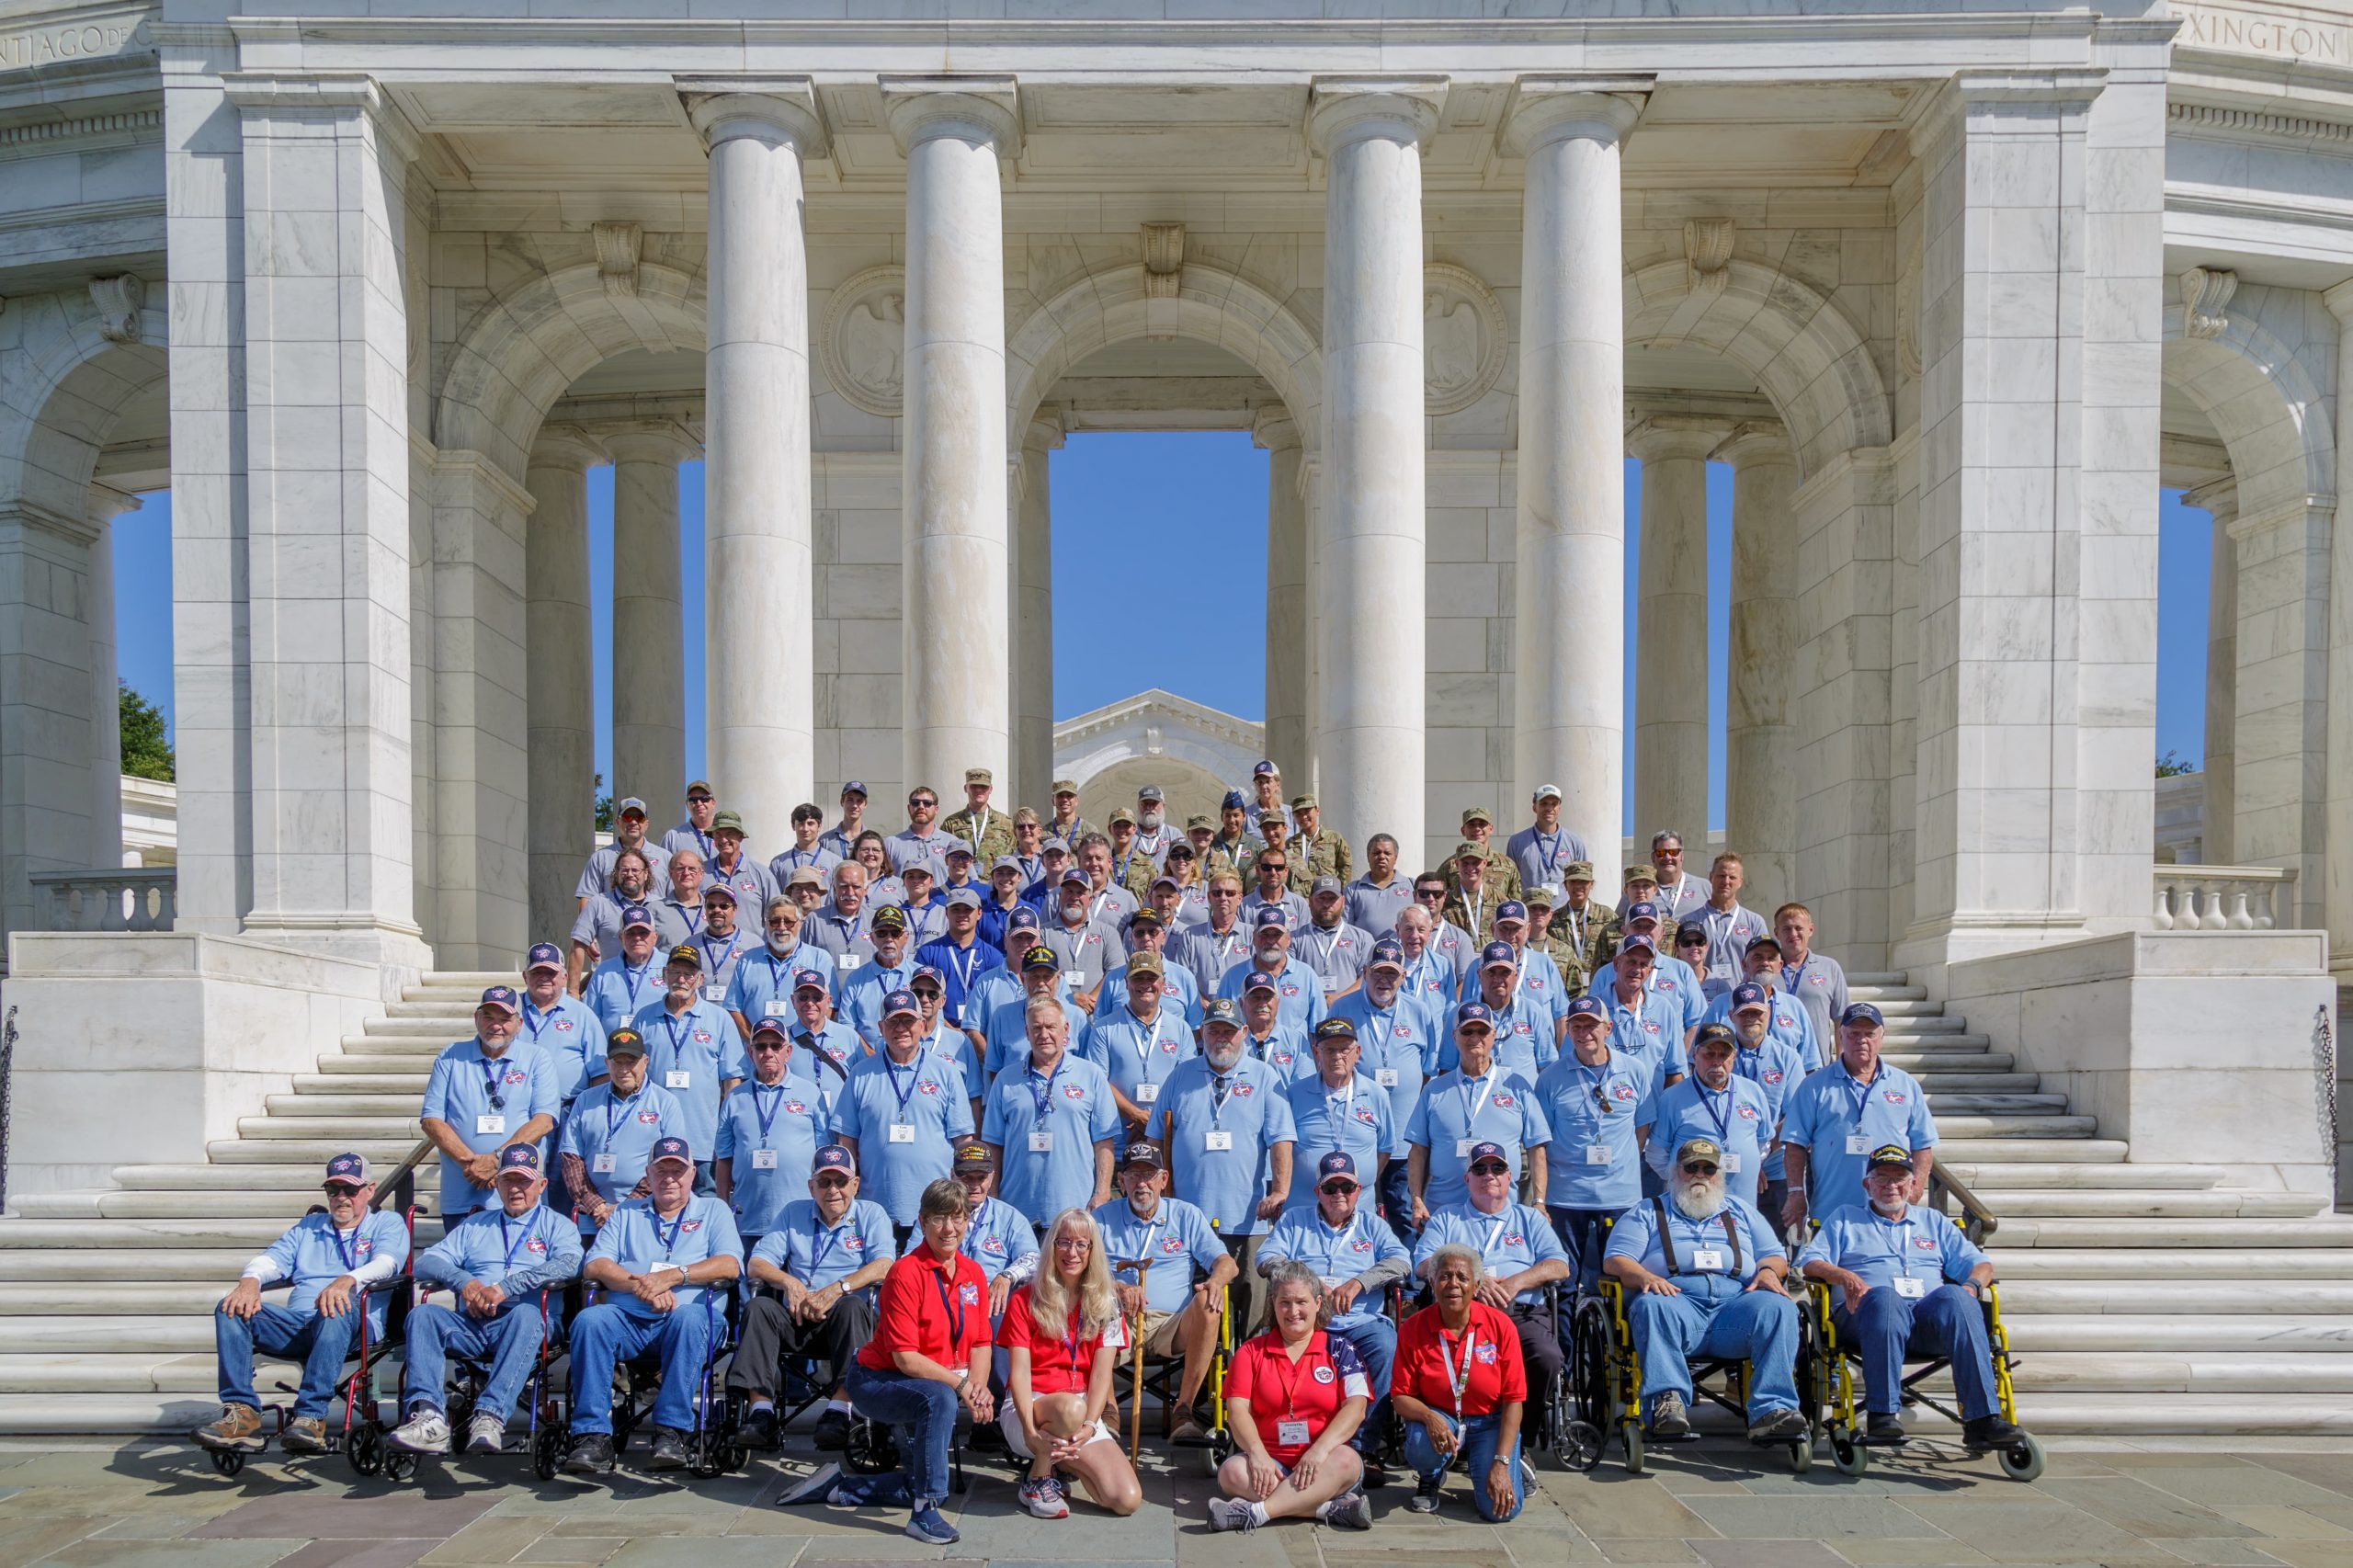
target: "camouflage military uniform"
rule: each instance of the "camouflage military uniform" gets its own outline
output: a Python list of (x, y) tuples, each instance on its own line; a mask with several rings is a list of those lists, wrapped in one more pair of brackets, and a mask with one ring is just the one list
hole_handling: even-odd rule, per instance
[(1548, 930), (1539, 950), (1552, 958), (1561, 972), (1566, 994), (1573, 997), (1586, 991), (1590, 971), (1586, 967), (1583, 957), (1574, 947), (1564, 938), (1554, 936)]
[[(1620, 921), (1612, 909), (1590, 900), (1584, 910), (1582, 943), (1572, 935), (1575, 923), (1565, 904), (1554, 910), (1548, 932), (1549, 940), (1577, 955), (1578, 965), (1588, 977), (1613, 956), (1621, 935)], [(1562, 960), (1565, 971), (1566, 960)]]
[(1505, 899), (1495, 893), (1491, 884), (1486, 889), (1477, 925), (1474, 929), (1468, 902), (1449, 874), (1449, 891), (1442, 907), (1442, 918), (1459, 929), (1469, 932), (1476, 944), (1483, 946), (1493, 939), (1495, 910)]
[[(1484, 887), (1496, 901), (1522, 898), (1523, 890), (1517, 866), (1508, 856), (1493, 847), (1483, 847), (1482, 853), (1485, 865), (1483, 881)], [(1450, 895), (1459, 893), (1461, 885), (1455, 861), (1450, 858), (1442, 869)]]
[(1346, 840), (1333, 829), (1319, 829), (1311, 846), (1303, 846), (1311, 875), (1335, 875), (1345, 884), (1353, 878), (1353, 855)]
[(1017, 853), (1011, 814), (993, 809), (989, 810), (986, 828), (978, 844), (974, 842), (973, 827), (975, 813), (968, 807), (950, 814), (941, 824), (942, 830), (973, 846), (979, 866), (985, 868), (1000, 856), (1009, 856)]
[(1202, 867), (1204, 881), (1221, 869), (1233, 871), (1243, 879), (1246, 890), (1251, 883), (1250, 866), (1255, 860), (1261, 842), (1246, 837), (1229, 841), (1222, 834), (1211, 841)]

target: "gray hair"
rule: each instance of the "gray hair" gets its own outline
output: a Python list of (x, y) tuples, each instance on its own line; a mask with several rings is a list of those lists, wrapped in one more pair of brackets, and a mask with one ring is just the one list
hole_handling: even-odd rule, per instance
[(1652, 852), (1656, 852), (1665, 842), (1672, 840), (1680, 847), (1684, 842), (1684, 836), (1677, 831), (1672, 828), (1664, 828), (1654, 834), (1651, 843)]
[(1449, 1243), (1436, 1248), (1427, 1261), (1427, 1278), (1434, 1281), (1440, 1269), (1450, 1262), (1458, 1261), (1467, 1265), (1471, 1272), (1471, 1285), (1474, 1290), (1487, 1278), (1483, 1257), (1476, 1248), (1462, 1243)]
[(1060, 1021), (1068, 1021), (1063, 1004), (1050, 992), (1042, 992), (1029, 996), (1024, 1006), (1023, 1018), (1025, 1028), (1033, 1021), (1042, 1017)]
[(1267, 1333), (1276, 1333), (1275, 1299), (1285, 1286), (1296, 1284), (1308, 1290), (1317, 1307), (1316, 1327), (1324, 1327), (1331, 1316), (1328, 1294), (1323, 1279), (1302, 1261), (1286, 1258), (1268, 1267), (1264, 1270), (1267, 1284), (1262, 1327)]

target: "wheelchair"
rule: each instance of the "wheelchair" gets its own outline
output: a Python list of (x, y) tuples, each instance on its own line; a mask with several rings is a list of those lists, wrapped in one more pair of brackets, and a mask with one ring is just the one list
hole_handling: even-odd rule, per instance
[[(567, 1424), (555, 1372), (567, 1353), (563, 1324), (568, 1322), (579, 1293), (574, 1285), (543, 1287), (537, 1294), (536, 1307), (542, 1323), (542, 1339), (524, 1400), (529, 1412), (526, 1447), (534, 1474), (542, 1482), (555, 1479), (567, 1447)], [(449, 1382), (446, 1391), (445, 1415), (451, 1431), (449, 1459), (462, 1455), (467, 1426), (487, 1385), (488, 1367), (473, 1358), (451, 1353)], [(424, 1456), (395, 1451), (386, 1448), (383, 1472), (391, 1481), (403, 1482), (415, 1475)], [(561, 1322), (551, 1323), (551, 1297), (561, 1294), (568, 1305)]]
[[(1563, 1383), (1567, 1420), (1586, 1429), (1572, 1452), (1571, 1468), (1589, 1471), (1600, 1463), (1613, 1434), (1621, 1447), (1628, 1474), (1642, 1475), (1647, 1460), (1641, 1402), (1642, 1370), (1634, 1347), (1626, 1289), (1615, 1278), (1604, 1275), (1597, 1291), (1581, 1297), (1573, 1310)], [(1689, 1365), (1695, 1399), (1714, 1404), (1745, 1423), (1748, 1367), (1744, 1358), (1693, 1358)], [(1810, 1374), (1810, 1318), (1802, 1307), (1795, 1378), (1802, 1403)], [(1787, 1449), (1792, 1473), (1805, 1474), (1813, 1463), (1813, 1429), (1803, 1436), (1774, 1444)], [(1697, 1431), (1674, 1441), (1679, 1445), (1699, 1440)]]
[[(1837, 1299), (1834, 1286), (1811, 1280), (1806, 1316), (1813, 1353), (1801, 1365), (1799, 1385), (1812, 1429), (1827, 1435), (1833, 1465), (1842, 1475), (1861, 1476), (1870, 1465), (1870, 1449), (1861, 1439), (1862, 1420), (1859, 1406), (1860, 1350), (1856, 1346), (1840, 1343), (1831, 1316)], [(2000, 1315), (1997, 1286), (1989, 1281), (1982, 1300), (1999, 1415), (2015, 1425), (2016, 1410), (2006, 1333)], [(2032, 1482), (2043, 1472), (2047, 1457), (2039, 1440), (2022, 1430), (2018, 1440), (1993, 1452), (2003, 1473), (2018, 1482)], [(1923, 1383), (1949, 1368), (1949, 1358), (1930, 1358), (1907, 1369), (1902, 1381), (1902, 1399), (1925, 1405), (1961, 1426), (1961, 1411), (1925, 1391)]]
[[(1174, 1431), (1183, 1361), (1182, 1354), (1146, 1359), (1141, 1316), (1128, 1324), (1131, 1343), (1128, 1358), (1117, 1366), (1114, 1376), (1113, 1408), (1128, 1403), (1129, 1452), (1131, 1464), (1140, 1450), (1142, 1402), (1147, 1393), (1159, 1402), (1162, 1437), (1166, 1437)], [(1210, 1369), (1202, 1386), (1211, 1403), (1211, 1419), (1202, 1436), (1176, 1441), (1176, 1446), (1195, 1450), (1200, 1473), (1213, 1477), (1235, 1448), (1227, 1421), (1225, 1386), (1235, 1344), (1231, 1290), (1221, 1290), (1217, 1333)], [(1112, 1272), (1122, 1280), (1142, 1286), (1151, 1264), (1148, 1260), (1112, 1262)]]
[[(694, 1422), (686, 1433), (689, 1475), (709, 1480), (745, 1467), (750, 1455), (740, 1438), (741, 1413), (721, 1381), (721, 1365), (732, 1354), (740, 1326), (733, 1285), (708, 1286), (699, 1309), (712, 1315), (715, 1330), (690, 1400)], [(613, 1445), (617, 1459), (624, 1453), (638, 1428), (649, 1423), (662, 1385), (662, 1365), (656, 1351), (617, 1364), (611, 1414)], [(536, 1472), (545, 1481), (555, 1476), (570, 1446), (570, 1382), (580, 1375), (577, 1363), (569, 1364), (563, 1396), (557, 1397), (552, 1378), (535, 1381), (534, 1412), (533, 1460)], [(585, 1290), (581, 1310), (595, 1304), (602, 1291), (593, 1286)], [(543, 1346), (541, 1372), (552, 1367), (553, 1353)]]

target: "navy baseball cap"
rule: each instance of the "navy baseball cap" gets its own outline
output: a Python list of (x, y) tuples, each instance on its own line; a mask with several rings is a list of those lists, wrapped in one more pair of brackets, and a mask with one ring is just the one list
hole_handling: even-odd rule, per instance
[(614, 1055), (628, 1055), (644, 1058), (648, 1053), (647, 1046), (642, 1035), (632, 1028), (623, 1027), (612, 1030), (606, 1042), (606, 1053), (608, 1058)]
[(1090, 879), (1085, 870), (1074, 864), (1063, 870), (1059, 885), (1065, 886), (1076, 883), (1082, 886), (1088, 885)]
[(1648, 933), (1632, 933), (1625, 937), (1618, 946), (1620, 952), (1641, 951), (1656, 956), (1656, 944)]
[(1754, 937), (1748, 942), (1744, 949), (1744, 953), (1754, 953), (1762, 949), (1770, 949), (1777, 954), (1780, 954), (1783, 950), (1780, 944), (1776, 937), (1767, 934)]
[(1040, 944), (1030, 947), (1024, 954), (1021, 966), (1024, 971), (1040, 969), (1059, 970), (1060, 964), (1057, 956), (1050, 948)]
[(1247, 975), (1241, 987), (1245, 994), (1261, 991), (1271, 993), (1277, 989), (1273, 977), (1261, 971), (1254, 970)]
[(529, 950), (524, 969), (526, 974), (541, 968), (551, 968), (561, 971), (565, 967), (562, 951), (552, 943), (540, 942), (533, 945)]
[(921, 1010), (912, 989), (902, 988), (890, 991), (883, 999), (881, 1017), (885, 1018), (902, 1015), (919, 1016)]
[(1472, 1144), (1467, 1160), (1467, 1166), (1474, 1167), (1483, 1161), (1493, 1160), (1503, 1163), (1507, 1168), (1511, 1164), (1507, 1152), (1500, 1142), (1483, 1141)]
[(1862, 1024), (1866, 1023), (1875, 1027), (1883, 1027), (1884, 1020), (1881, 1012), (1874, 1005), (1865, 1002), (1857, 1002), (1849, 1005), (1840, 1015), (1839, 1022), (1843, 1025)]
[(479, 1006), (500, 1008), (510, 1014), (519, 1014), (520, 1009), (517, 992), (513, 987), (503, 985), (494, 985), (484, 989), (481, 994)]
[(848, 1148), (837, 1143), (828, 1143), (816, 1150), (813, 1162), (813, 1170), (833, 1170), (854, 1171), (855, 1164)]
[(689, 1146), (685, 1139), (674, 1136), (658, 1139), (653, 1146), (648, 1167), (669, 1161), (690, 1166), (694, 1164)]
[(511, 1172), (521, 1172), (533, 1177), (541, 1174), (541, 1162), (538, 1148), (529, 1142), (509, 1144), (501, 1152), (498, 1168), (500, 1176)]
[(1660, 917), (1656, 903), (1646, 900), (1634, 902), (1629, 904), (1625, 917), (1626, 924), (1630, 925), (1638, 920), (1649, 920), (1655, 924)]
[(1313, 1031), (1313, 1040), (1318, 1046), (1327, 1043), (1352, 1044), (1358, 1040), (1357, 1030), (1352, 1021), (1345, 1017), (1328, 1017), (1317, 1024)]
[(1499, 924), (1507, 920), (1525, 924), (1528, 918), (1527, 905), (1519, 900), (1506, 900), (1497, 905), (1494, 917), (1495, 923)]
[(1910, 1169), (1913, 1164), (1911, 1152), (1901, 1144), (1890, 1143), (1873, 1149), (1868, 1158), (1867, 1168), (1874, 1168), (1883, 1165), (1892, 1165)]
[(1766, 986), (1752, 981), (1734, 985), (1730, 994), (1730, 1012), (1738, 1013), (1752, 1009), (1769, 1010), (1769, 1003)]
[(1279, 770), (1271, 759), (1262, 759), (1254, 767), (1253, 773), (1254, 777), (1279, 777)]
[(1259, 927), (1272, 927), (1288, 928), (1288, 913), (1281, 904), (1267, 903), (1260, 906), (1254, 918), (1254, 924)]
[(1600, 999), (1591, 994), (1585, 994), (1573, 999), (1568, 1006), (1565, 1016), (1570, 1018), (1586, 1017), (1607, 1018), (1607, 1009)]
[(1228, 790), (1222, 801), (1222, 810), (1247, 810), (1248, 801), (1240, 790)]
[(844, 796), (855, 794), (865, 798), (870, 792), (862, 780), (851, 779), (845, 782), (840, 792)]
[(1402, 945), (1392, 937), (1381, 937), (1373, 944), (1367, 968), (1390, 967), (1403, 971), (1404, 964)]
[(1240, 1024), (1238, 1009), (1233, 999), (1220, 996), (1206, 999), (1202, 1005), (1204, 1028), (1212, 1024), (1222, 1024), (1237, 1028)]
[(795, 971), (793, 990), (797, 995), (800, 991), (813, 989), (823, 992), (828, 991), (829, 987), (825, 977), (822, 972), (812, 969), (805, 969)]
[(629, 904), (621, 912), (622, 931), (639, 928), (653, 929), (654, 924), (649, 907), (642, 904)]
[(944, 991), (945, 976), (941, 971), (930, 965), (919, 965), (909, 979), (909, 990), (926, 982)]
[(344, 1153), (332, 1157), (326, 1164), (324, 1179), (326, 1183), (360, 1187), (367, 1186), (370, 1179), (367, 1159), (357, 1153)]
[(705, 889), (703, 896), (706, 903), (715, 898), (723, 899), (731, 903), (738, 903), (734, 889), (725, 881), (715, 881)]
[(782, 1019), (772, 1017), (763, 1017), (754, 1024), (751, 1032), (752, 1038), (756, 1040), (764, 1035), (771, 1035), (779, 1040), (788, 1040), (788, 1031)]
[(1482, 950), (1481, 966), (1483, 970), (1498, 966), (1518, 968), (1517, 951), (1510, 943), (1499, 941), (1489, 942)]
[(1013, 911), (1006, 918), (1007, 930), (1036, 930), (1040, 928), (1040, 920), (1036, 911), (1025, 905)]
[(1457, 1028), (1475, 1025), (1492, 1031), (1494, 1025), (1494, 1013), (1484, 1003), (1473, 1001), (1462, 1004), (1456, 1011), (1455, 1025)]
[(1351, 1155), (1344, 1151), (1335, 1151), (1325, 1154), (1319, 1160), (1317, 1169), (1317, 1183), (1319, 1187), (1324, 1180), (1336, 1176), (1343, 1176), (1354, 1180), (1357, 1176), (1356, 1165)]

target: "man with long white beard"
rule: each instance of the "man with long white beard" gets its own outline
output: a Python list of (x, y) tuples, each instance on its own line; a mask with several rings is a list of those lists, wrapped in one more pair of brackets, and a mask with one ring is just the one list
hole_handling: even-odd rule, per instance
[(1785, 1289), (1789, 1260), (1772, 1228), (1750, 1204), (1727, 1191), (1720, 1147), (1711, 1140), (1693, 1137), (1677, 1148), (1668, 1194), (1633, 1207), (1613, 1227), (1605, 1268), (1630, 1290), (1629, 1313), (1643, 1373), (1642, 1401), (1650, 1437), (1672, 1440), (1690, 1434), (1691, 1356), (1748, 1360), (1747, 1436), (1757, 1443), (1802, 1438), (1808, 1427), (1797, 1403), (1793, 1376), (1799, 1333), (1799, 1312)]
[(1991, 1262), (1940, 1210), (1909, 1202), (1913, 1174), (1911, 1150), (1893, 1142), (1872, 1152), (1863, 1181), (1868, 1203), (1841, 1207), (1825, 1218), (1799, 1259), (1805, 1277), (1832, 1285), (1839, 1293), (1831, 1316), (1837, 1335), (1861, 1350), (1867, 1415), (1864, 1443), (1895, 1445), (1905, 1440), (1899, 1412), (1905, 1357), (1948, 1357), (1964, 1419), (1962, 1439), (1972, 1449), (2001, 1448), (2016, 1440), (2019, 1431), (1999, 1413), (1984, 1314), (1979, 1303), (1995, 1272)]

